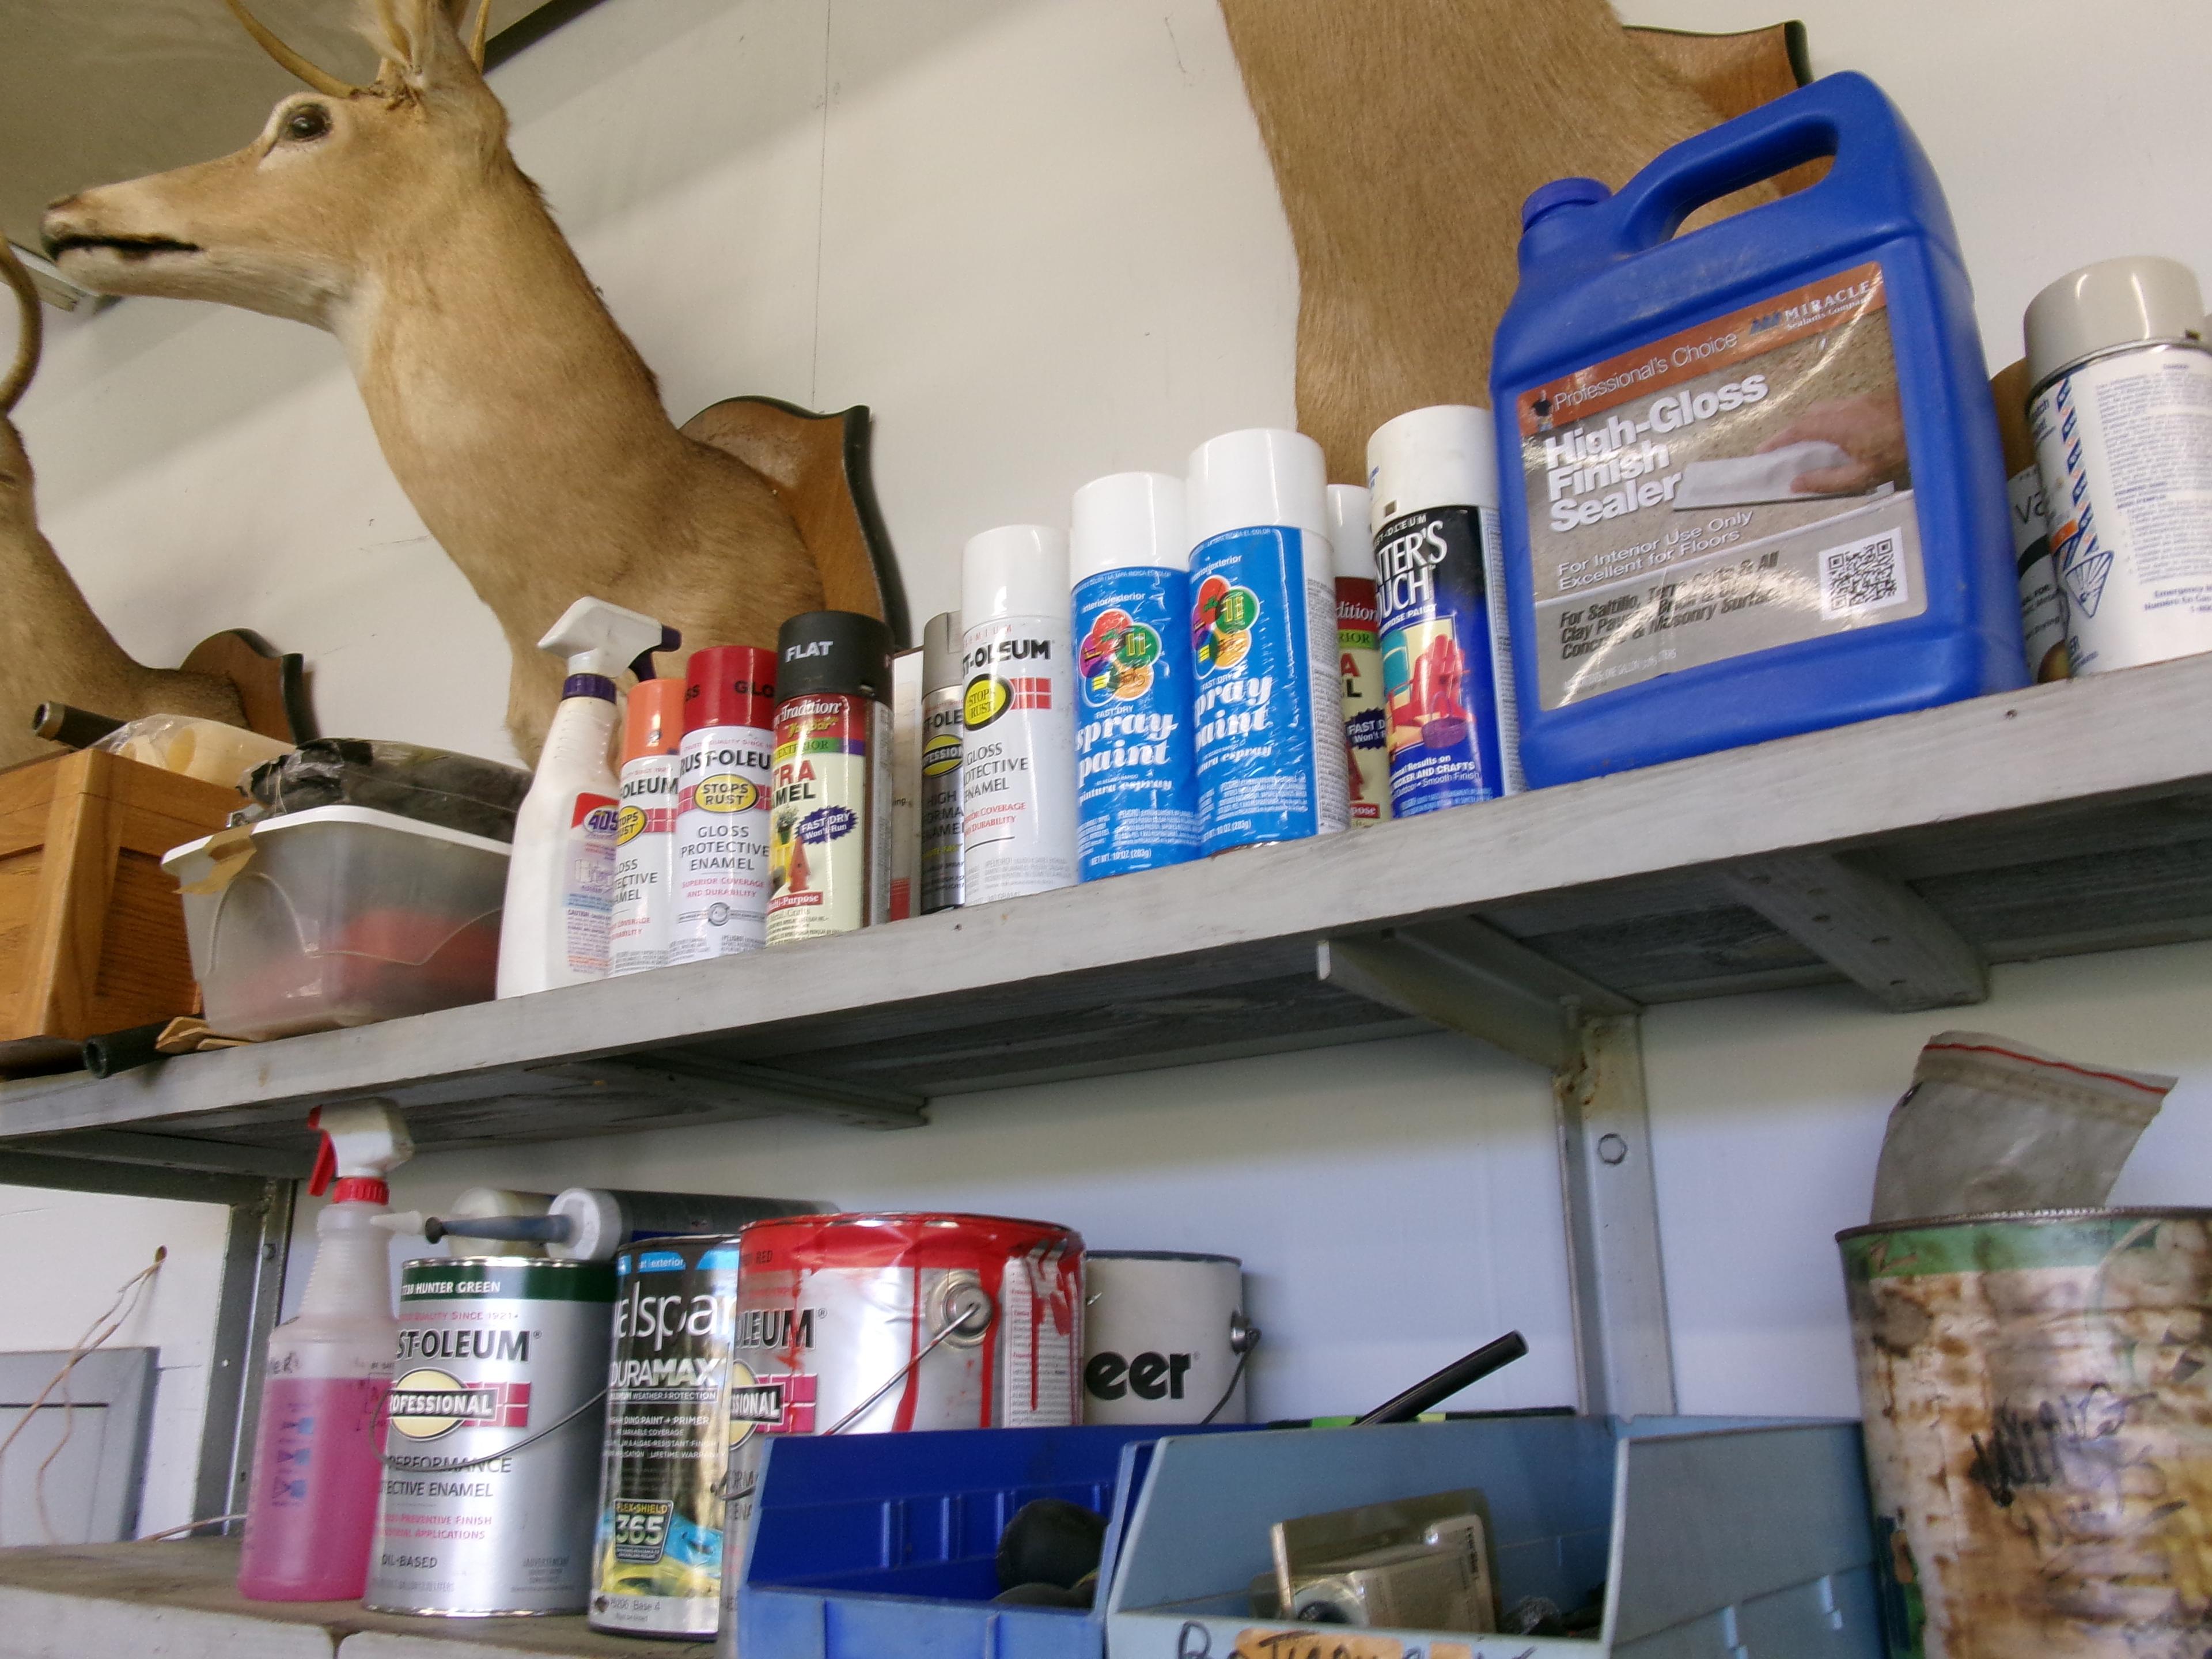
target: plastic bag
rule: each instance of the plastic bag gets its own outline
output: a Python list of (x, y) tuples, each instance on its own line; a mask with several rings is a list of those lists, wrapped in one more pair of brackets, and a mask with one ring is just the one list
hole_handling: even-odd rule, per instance
[(1932, 1037), (1921, 1052), (1911, 1086), (1892, 1109), (1878, 1168), (1871, 1220), (1875, 1223), (1963, 1214), (2103, 1206), (2123, 1165), (2176, 1080), (2173, 1077), (2073, 1062), (2002, 1036), (1950, 1030)]
[(252, 731), (204, 718), (165, 714), (145, 716), (125, 723), (90, 745), (128, 759), (223, 787), (244, 789), (246, 772), (290, 754), (292, 745)]
[(294, 752), (255, 769), (245, 785), (252, 804), (232, 817), (234, 824), (320, 807), (343, 805), (380, 811), (505, 842), (512, 842), (515, 813), (532, 780), (527, 771), (481, 758), (410, 744), (385, 740), (320, 738), (303, 744)]

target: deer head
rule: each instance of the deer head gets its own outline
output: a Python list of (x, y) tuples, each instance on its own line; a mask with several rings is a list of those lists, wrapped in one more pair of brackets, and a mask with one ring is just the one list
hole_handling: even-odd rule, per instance
[(227, 157), (77, 194), (52, 205), (43, 226), (47, 251), (70, 279), (96, 292), (204, 299), (299, 320), (343, 333), (347, 310), (389, 263), (382, 255), (416, 239), (489, 170), (514, 169), (506, 148), (507, 118), (480, 72), (490, 0), (481, 0), (471, 39), (465, 43), (448, 0), (376, 0), (374, 40), (385, 57), (370, 86), (352, 86), (308, 62), (265, 28), (238, 0), (226, 2), (269, 55), (313, 88), (280, 101), (252, 143)]

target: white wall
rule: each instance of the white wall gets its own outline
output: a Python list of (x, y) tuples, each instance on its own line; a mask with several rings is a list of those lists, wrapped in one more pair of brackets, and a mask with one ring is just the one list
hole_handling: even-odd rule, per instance
[[(952, 604), (960, 542), (994, 522), (1060, 516), (1073, 487), (1110, 469), (1169, 465), (1211, 432), (1291, 418), (1296, 269), (1265, 160), (1211, 0), (610, 0), (499, 73), (518, 146), (680, 416), (740, 391), (877, 410), (877, 482), (919, 617)], [(1263, 1414), (1353, 1409), (1514, 1323), (1538, 1351), (1480, 1390), (1485, 1404), (1558, 1402), (1572, 1386), (1546, 1079), (1455, 1039), (1440, 1037), (939, 1102), (930, 1129), (882, 1136), (793, 1121), (423, 1159), (398, 1184), (402, 1203), (441, 1200), (468, 1182), (647, 1184), (820, 1194), (860, 1205), (965, 1204), (1066, 1218), (1101, 1245), (1189, 1246), (1243, 1255), (1269, 1338), (1253, 1395)], [(312, 658), (325, 728), (498, 753), (506, 663), (491, 624), (391, 483), (331, 342), (295, 325), (183, 305), (135, 301), (96, 319), (58, 322), (46, 370), (23, 411), (54, 538), (129, 647), (165, 661), (215, 628), (246, 624)], [(1883, 1116), (1937, 1018), (1877, 1016), (1842, 990), (1656, 1011), (1648, 1024), (1649, 1065), (1682, 1401), (1691, 1410), (1851, 1410), (1848, 1349), (1829, 1234), (1863, 1216)], [(2212, 227), (2194, 209), (2212, 117), (2192, 78), (2212, 46), (2212, 9), (2112, 0), (2094, 19), (2063, 3), (1808, 0), (1815, 64), (1869, 70), (1897, 96), (1943, 173), (1977, 282), (1992, 364), (2018, 356), (2018, 313), (2040, 283), (2087, 258), (2147, 249), (2212, 269)], [(2123, 1194), (2197, 1198), (2212, 1067), (2200, 1031), (2212, 946), (2003, 970), (1994, 1001), (1964, 1018), (2112, 1062), (2172, 1068), (2185, 1079)], [(1772, 21), (1753, 0), (1632, 0), (1630, 21), (1719, 30)]]

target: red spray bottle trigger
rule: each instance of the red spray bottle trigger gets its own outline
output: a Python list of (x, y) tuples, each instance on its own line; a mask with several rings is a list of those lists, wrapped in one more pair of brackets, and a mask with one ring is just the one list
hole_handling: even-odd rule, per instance
[(412, 1154), (412, 1140), (397, 1109), (383, 1102), (331, 1109), (326, 1122), (325, 1108), (313, 1109), (307, 1125), (321, 1135), (308, 1186), (311, 1196), (328, 1192), (333, 1202), (368, 1202), (381, 1206), (389, 1204), (390, 1193), (382, 1175)]

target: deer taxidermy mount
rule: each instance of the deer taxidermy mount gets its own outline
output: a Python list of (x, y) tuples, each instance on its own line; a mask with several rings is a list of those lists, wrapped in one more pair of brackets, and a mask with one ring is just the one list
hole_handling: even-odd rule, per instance
[[(607, 311), (533, 185), (510, 155), (507, 112), (482, 76), (489, 0), (463, 40), (464, 0), (377, 0), (374, 35), (384, 58), (371, 85), (351, 86), (293, 52), (240, 3), (227, 3), (268, 52), (313, 89), (280, 102), (258, 137), (232, 156), (79, 194), (53, 204), (43, 225), (49, 252), (70, 279), (96, 292), (205, 299), (325, 328), (341, 342), (388, 463), (422, 520), (499, 621), (514, 657), (507, 723), (519, 750), (533, 763), (562, 687), (562, 669), (536, 642), (576, 597), (596, 594), (678, 628), (690, 648), (722, 642), (772, 647), (785, 617), (822, 606), (866, 612), (904, 630), (902, 601), (878, 538), (872, 550), (872, 504), (852, 496), (851, 412), (825, 438), (773, 417), (804, 414), (759, 399), (715, 405), (695, 422), (710, 442), (677, 429), (663, 410), (654, 379)], [(841, 532), (808, 543), (800, 522), (827, 516)], [(753, 450), (756, 465), (714, 445)]]
[[(1412, 408), (1445, 403), (1487, 404), (1491, 340), (1516, 286), (1521, 203), (1539, 185), (1565, 175), (1595, 176), (1616, 189), (1661, 151), (1741, 109), (1716, 106), (1690, 82), (1703, 58), (1680, 36), (1647, 42), (1625, 28), (1602, 0), (1224, 0), (1220, 5), (1289, 220), (1301, 276), (1296, 372), (1298, 427), (1323, 445), (1332, 480), (1364, 483), (1366, 438), (1382, 422)], [(1726, 102), (1743, 86), (1742, 108), (1786, 90), (1802, 76), (1802, 32), (1759, 31), (1765, 53), (1728, 52)], [(1772, 193), (1754, 188), (1723, 205), (1746, 206)], [(1781, 53), (1781, 76), (1758, 72)]]
[(58, 746), (32, 735), (29, 721), (33, 707), (44, 702), (64, 702), (120, 720), (161, 712), (196, 715), (237, 725), (248, 725), (239, 688), (219, 673), (153, 670), (129, 657), (101, 623), (37, 525), (32, 467), (19, 434), (7, 417), (35, 373), (42, 339), (40, 306), (28, 273), (3, 240), (0, 240), (0, 274), (20, 307), (21, 324), (13, 366), (0, 381), (0, 768), (64, 752)]

